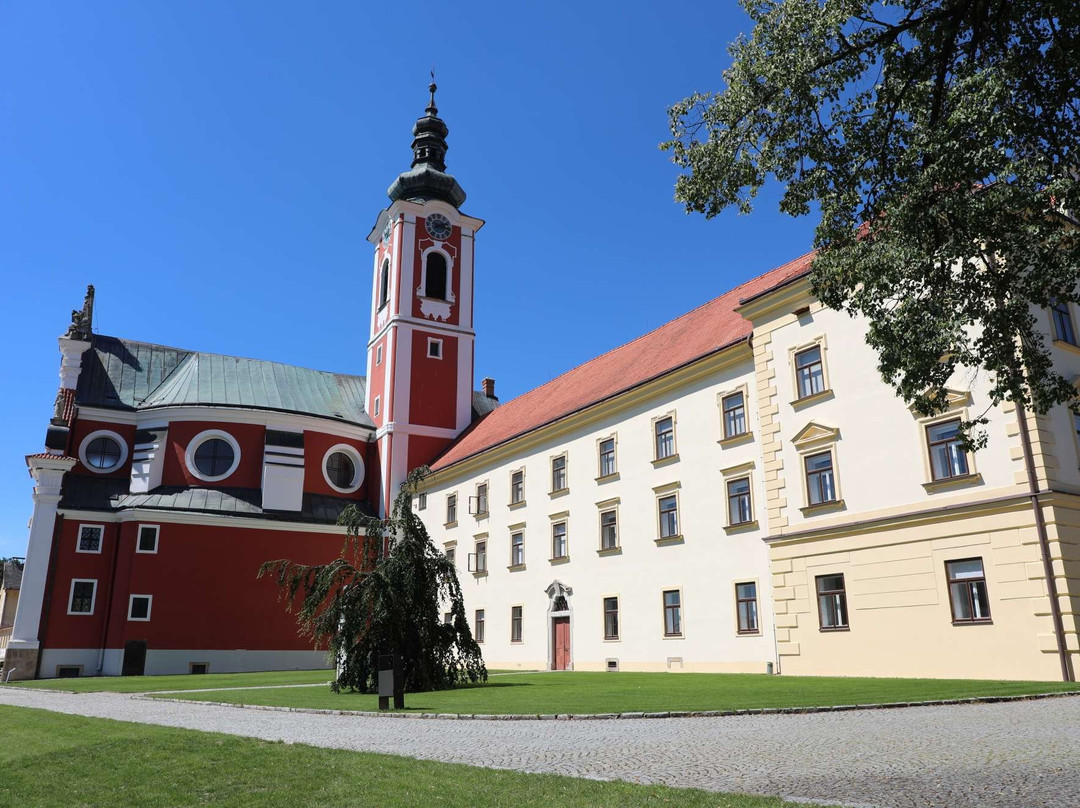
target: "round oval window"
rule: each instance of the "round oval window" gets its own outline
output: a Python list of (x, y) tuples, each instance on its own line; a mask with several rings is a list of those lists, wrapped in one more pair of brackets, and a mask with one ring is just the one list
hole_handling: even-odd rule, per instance
[(88, 465), (95, 469), (102, 470), (111, 469), (119, 463), (122, 451), (118, 442), (110, 437), (102, 436), (94, 439), (86, 446), (85, 457)]
[(208, 477), (218, 477), (224, 475), (231, 467), (235, 457), (233, 447), (227, 442), (219, 438), (212, 438), (199, 445), (194, 454), (194, 464), (199, 472)]
[(339, 488), (349, 488), (353, 487), (356, 474), (355, 464), (349, 456), (343, 452), (333, 452), (327, 460), (326, 469), (328, 478), (333, 485)]

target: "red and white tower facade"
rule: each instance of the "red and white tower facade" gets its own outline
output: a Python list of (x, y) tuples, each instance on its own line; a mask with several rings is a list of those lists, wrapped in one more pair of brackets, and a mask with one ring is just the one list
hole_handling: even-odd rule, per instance
[(392, 204), (380, 213), (369, 238), (375, 247), (372, 286), (373, 302), (367, 363), (367, 410), (376, 425), (380, 468), (380, 512), (385, 515), (410, 469), (429, 463), (471, 423), (474, 367), (474, 241), (483, 221), (463, 214), (460, 209), (467, 195), (445, 168), (447, 125), (439, 118), (435, 100), (436, 84), (430, 84), (431, 102), (413, 127), (412, 168), (399, 176), (387, 191)]

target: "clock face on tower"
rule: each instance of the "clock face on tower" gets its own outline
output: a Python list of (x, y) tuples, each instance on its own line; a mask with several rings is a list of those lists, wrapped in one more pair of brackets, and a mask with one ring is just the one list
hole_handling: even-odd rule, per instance
[(390, 240), (392, 232), (392, 221), (388, 220), (386, 224), (382, 233), (382, 240), (384, 244), (388, 244)]
[(440, 241), (445, 240), (451, 235), (452, 230), (452, 226), (449, 220), (444, 216), (438, 213), (434, 213), (426, 217), (425, 224), (426, 230), (430, 236)]

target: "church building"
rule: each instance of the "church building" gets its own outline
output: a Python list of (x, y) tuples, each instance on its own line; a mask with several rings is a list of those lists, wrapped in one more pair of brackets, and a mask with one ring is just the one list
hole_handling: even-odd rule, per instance
[[(922, 419), (881, 382), (862, 322), (824, 307), (809, 290), (810, 253), (755, 277), (688, 313), (503, 404), (490, 377), (474, 383), (474, 243), (485, 222), (464, 213), (465, 191), (446, 170), (447, 128), (437, 113), (433, 83), (430, 104), (413, 128), (413, 166), (395, 180), (372, 230), (371, 316), (365, 375), (337, 373), (155, 345), (93, 332), (93, 286), (60, 342), (60, 388), (43, 447), (25, 459), (35, 483), (34, 508), (15, 621), (7, 641), (3, 677), (22, 678), (317, 668), (329, 665), (281, 605), (275, 582), (254, 577), (261, 563), (280, 557), (313, 564), (336, 558), (345, 533), (336, 520), (347, 505), (384, 515), (410, 469), (432, 467), (412, 504), (435, 542), (456, 564), (474, 634), (490, 668), (628, 671), (717, 671), (794, 674), (1030, 679), (1069, 679), (1080, 659), (1080, 416), (1063, 407), (1039, 417), (1011, 405), (990, 407), (985, 378), (957, 375), (942, 416)], [(1065, 303), (1038, 313), (1060, 371), (1080, 381), (1076, 312)], [(956, 427), (986, 411), (987, 448), (965, 452)]]

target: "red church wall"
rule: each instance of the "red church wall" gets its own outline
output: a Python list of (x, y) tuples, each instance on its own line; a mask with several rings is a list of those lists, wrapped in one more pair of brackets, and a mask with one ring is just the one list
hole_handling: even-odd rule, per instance
[(99, 430), (108, 430), (116, 433), (124, 439), (127, 450), (127, 456), (124, 463), (111, 472), (97, 472), (87, 469), (80, 461), (73, 467), (72, 472), (98, 477), (129, 477), (131, 472), (131, 466), (136, 428), (134, 424), (121, 424), (91, 420), (76, 419), (72, 429), (71, 450), (74, 456), (78, 457), (79, 449), (84, 439), (90, 434)]
[[(64, 525), (44, 643), (47, 648), (99, 648), (107, 609), (109, 613), (108, 648), (122, 648), (127, 640), (147, 640), (149, 649), (266, 650), (311, 650), (311, 640), (297, 636), (295, 618), (277, 598), (278, 588), (270, 578), (256, 579), (259, 566), (267, 560), (285, 558), (304, 563), (326, 563), (339, 555), (343, 540), (342, 535), (236, 527), (161, 523), (157, 554), (134, 553), (139, 522), (122, 525), (112, 607), (107, 605), (117, 525), (110, 525), (101, 557), (73, 553), (77, 522)], [(66, 615), (71, 578), (96, 578), (99, 582), (93, 616)], [(153, 595), (150, 621), (127, 621), (130, 594)]]
[[(189, 485), (203, 487), (219, 487), (260, 488), (265, 444), (265, 426), (259, 425), (230, 423), (177, 421), (169, 423), (168, 436), (168, 448), (162, 475), (162, 485)], [(186, 450), (192, 439), (201, 432), (210, 429), (218, 429), (231, 435), (240, 446), (241, 455), (238, 467), (229, 477), (215, 482), (206, 482), (191, 474), (186, 463)]]
[[(415, 330), (413, 336), (411, 369), (412, 373), (409, 420), (410, 424), (450, 428), (455, 428), (456, 417), (458, 366), (458, 339), (443, 332), (434, 332)], [(428, 340), (429, 336), (443, 340), (442, 358), (431, 358), (427, 356)]]
[[(304, 491), (313, 493), (337, 497), (346, 497), (359, 500), (366, 497), (366, 482), (371, 470), (369, 464), (367, 442), (318, 432), (304, 431), (305, 470)], [(324, 473), (324, 458), (329, 449), (338, 444), (346, 444), (356, 449), (365, 462), (364, 481), (355, 494), (343, 494), (330, 487), (326, 481)]]
[[(43, 640), (44, 647), (73, 648), (88, 648), (101, 647), (116, 538), (119, 525), (87, 519), (68, 518), (64, 519), (56, 538), (55, 565), (50, 581), (51, 587), (47, 602)], [(94, 579), (98, 581), (93, 613), (88, 615), (67, 615), (72, 579)], [(98, 524), (105, 526), (100, 553), (76, 553), (79, 525)]]
[(408, 460), (408, 469), (412, 470), (420, 466), (430, 464), (450, 443), (449, 439), (418, 435), (410, 435), (409, 439)]
[[(370, 377), (367, 381), (367, 407), (368, 413), (372, 418), (376, 425), (381, 425), (383, 421), (383, 414), (386, 410), (381, 408), (379, 416), (374, 416), (374, 399), (376, 395), (381, 396), (385, 386), (385, 377), (389, 359), (388, 350), (388, 340), (385, 334), (371, 350), (374, 351)], [(374, 363), (374, 358), (378, 353), (380, 346), (383, 352), (383, 361), (379, 364)], [(384, 405), (388, 402), (382, 401), (380, 404)]]

